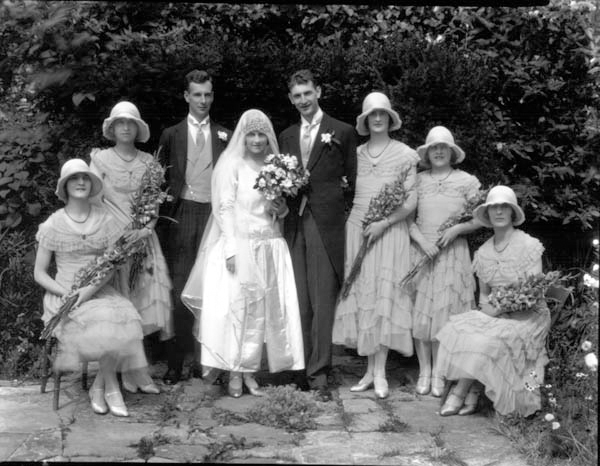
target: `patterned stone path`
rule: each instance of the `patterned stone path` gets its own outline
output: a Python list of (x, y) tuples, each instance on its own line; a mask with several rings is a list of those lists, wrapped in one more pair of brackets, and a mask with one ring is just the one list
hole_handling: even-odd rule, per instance
[[(317, 429), (303, 432), (287, 432), (281, 429), (240, 421), (234, 413), (244, 413), (260, 400), (247, 394), (236, 400), (226, 396), (221, 386), (206, 386), (201, 379), (190, 379), (172, 387), (165, 387), (160, 395), (126, 394), (125, 399), (131, 415), (127, 418), (95, 415), (91, 410), (86, 393), (82, 391), (77, 373), (66, 377), (62, 383), (59, 411), (52, 411), (52, 393), (40, 394), (38, 385), (18, 385), (8, 381), (0, 382), (0, 461), (213, 462), (273, 464), (345, 464), (410, 465), (525, 466), (526, 462), (506, 438), (494, 431), (494, 419), (488, 415), (440, 417), (438, 399), (413, 393), (417, 370), (413, 360), (391, 357), (388, 366), (390, 396), (385, 400), (376, 400), (372, 391), (351, 394), (349, 387), (358, 380), (364, 369), (364, 359), (338, 350), (334, 359), (336, 386), (332, 402), (318, 402), (319, 414), (315, 419)], [(270, 374), (259, 373), (259, 383), (269, 383)], [(152, 366), (157, 378), (164, 372), (164, 366)]]

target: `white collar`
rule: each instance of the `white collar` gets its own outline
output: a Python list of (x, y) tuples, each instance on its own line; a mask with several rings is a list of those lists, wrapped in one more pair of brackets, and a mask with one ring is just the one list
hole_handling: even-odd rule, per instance
[(301, 126), (305, 127), (308, 126), (315, 126), (319, 125), (322, 119), (323, 115), (323, 111), (319, 108), (313, 117), (312, 122), (313, 123), (309, 123), (304, 117), (305, 116), (301, 116)]
[(200, 123), (191, 113), (188, 113), (188, 123), (194, 126), (198, 126), (205, 125), (209, 123), (209, 118), (208, 114)]

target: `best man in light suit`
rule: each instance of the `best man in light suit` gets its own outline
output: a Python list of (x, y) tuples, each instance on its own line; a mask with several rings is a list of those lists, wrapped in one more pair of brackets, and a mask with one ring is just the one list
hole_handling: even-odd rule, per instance
[[(180, 297), (194, 263), (202, 236), (211, 211), (211, 177), (213, 168), (219, 156), (226, 146), (231, 135), (230, 131), (210, 119), (209, 112), (214, 99), (212, 78), (206, 71), (194, 70), (185, 75), (184, 98), (188, 104), (189, 112), (186, 118), (179, 123), (164, 130), (159, 141), (161, 163), (167, 166), (166, 179), (173, 201), (163, 204), (160, 214), (175, 219), (178, 223), (161, 221), (158, 231), (169, 268), (173, 284), (174, 320), (175, 337), (167, 343), (166, 349), (168, 362), (168, 369), (163, 379), (168, 384), (175, 384), (181, 379), (185, 354), (194, 351), (195, 361), (199, 361), (199, 347), (193, 337), (194, 316), (181, 301)], [(198, 365), (193, 370), (195, 376), (200, 376)]]
[[(322, 111), (319, 106), (321, 89), (310, 70), (300, 70), (293, 74), (288, 82), (289, 98), (300, 114), (301, 121), (283, 131), (279, 138), (281, 152), (298, 156), (300, 163), (310, 171), (309, 188), (301, 195), (288, 201), (290, 212), (285, 218), (284, 231), (291, 253), (299, 301), (304, 341), (306, 377), (299, 380), (300, 387), (318, 390), (321, 398), (330, 399), (327, 377), (331, 367), (332, 345), (332, 330), (337, 296), (343, 280), (345, 235), (344, 196), (352, 196), (356, 175), (356, 134), (353, 127), (333, 118)], [(344, 191), (343, 186), (347, 182), (349, 190)]]

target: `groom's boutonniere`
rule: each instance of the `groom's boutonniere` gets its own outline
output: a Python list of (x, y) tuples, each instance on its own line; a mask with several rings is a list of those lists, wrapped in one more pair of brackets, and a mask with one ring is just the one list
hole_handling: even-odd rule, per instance
[(227, 142), (228, 138), (228, 134), (224, 131), (217, 131), (217, 135), (220, 140), (224, 142)]
[(321, 134), (321, 142), (331, 147), (332, 143), (334, 143), (338, 145), (342, 144), (341, 143), (338, 139), (334, 137), (335, 133), (335, 131), (330, 131), (332, 132), (325, 132)]

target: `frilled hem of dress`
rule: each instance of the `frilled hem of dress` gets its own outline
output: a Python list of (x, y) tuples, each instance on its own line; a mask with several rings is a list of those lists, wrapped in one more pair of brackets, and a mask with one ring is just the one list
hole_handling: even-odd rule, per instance
[[(362, 355), (374, 354), (384, 346), (395, 350), (406, 356), (413, 355), (413, 346), (411, 329), (410, 296), (397, 285), (409, 267), (408, 250), (409, 242), (407, 226), (403, 221), (390, 227), (372, 247), (365, 257), (360, 273), (349, 292), (347, 298), (338, 302), (332, 335), (333, 343), (357, 349), (358, 353)], [(362, 242), (362, 227), (347, 223), (346, 228), (346, 248), (345, 271), (348, 272)]]
[(127, 298), (131, 300), (141, 316), (144, 336), (160, 330), (160, 340), (167, 340), (174, 336), (173, 324), (171, 290), (172, 286), (164, 257), (160, 248), (156, 234), (154, 231), (146, 249), (147, 255), (144, 261), (142, 271), (133, 290), (129, 290), (127, 283), (130, 270), (130, 265), (121, 268), (115, 280), (117, 287)]
[[(55, 329), (54, 334), (59, 341), (59, 350), (55, 363), (55, 367), (60, 370), (77, 370), (82, 361), (98, 361), (101, 357), (110, 356), (116, 358), (118, 371), (129, 370), (146, 367), (147, 363), (142, 343), (143, 336), (139, 315), (131, 303), (117, 293), (112, 287), (107, 286), (102, 289), (91, 299), (72, 311), (67, 319)], [(47, 293), (44, 299), (46, 322), (58, 308), (60, 301), (60, 297)]]
[(543, 310), (534, 320), (541, 324), (536, 332), (534, 322), (530, 322), (517, 333), (522, 320), (491, 317), (479, 311), (471, 311), (450, 318), (449, 322), (434, 338), (439, 341), (439, 347), (437, 361), (439, 374), (449, 379), (470, 378), (478, 380), (485, 386), (485, 393), (494, 404), (494, 408), (501, 414), (517, 413), (524, 416), (532, 414), (541, 408), (539, 390), (527, 390), (527, 384), (534, 386), (544, 378), (544, 368), (548, 361), (545, 346), (545, 337), (548, 331), (544, 329), (545, 316)]
[[(456, 315), (473, 309), (475, 288), (469, 252), (466, 240), (462, 238), (458, 238), (450, 245), (442, 250), (434, 260), (428, 262), (412, 281), (412, 287), (414, 294), (414, 302), (412, 316), (412, 332), (415, 339), (430, 341), (445, 324), (451, 315)], [(411, 244), (411, 267), (424, 256), (415, 246)]]

